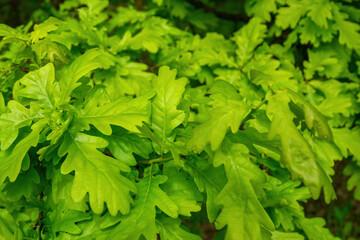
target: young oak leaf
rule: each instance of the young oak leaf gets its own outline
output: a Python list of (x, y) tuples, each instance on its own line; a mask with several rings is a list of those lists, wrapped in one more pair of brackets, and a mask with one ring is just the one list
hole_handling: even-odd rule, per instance
[(327, 1), (316, 1), (307, 0), (303, 1), (289, 1), (286, 3), (290, 6), (280, 8), (276, 20), (276, 24), (283, 29), (290, 27), (293, 29), (295, 28), (301, 18), (306, 14), (320, 27), (327, 29), (328, 27), (328, 19), (332, 19), (333, 17), (331, 10), (332, 10), (332, 5)]
[(316, 73), (320, 76), (324, 76), (324, 75), (329, 78), (334, 78), (338, 77), (342, 70), (342, 67), (340, 63), (339, 58), (337, 58), (336, 53), (328, 50), (318, 50), (316, 51), (308, 50), (308, 61), (304, 61), (303, 66), (304, 64), (304, 72), (306, 79), (312, 79), (313, 77)]
[(358, 200), (360, 200), (360, 166), (353, 162), (345, 167), (344, 171), (344, 175), (349, 176), (351, 176), (350, 177), (347, 182), (347, 190), (350, 191), (354, 189), (355, 187), (354, 194), (354, 198)]
[(197, 47), (195, 47), (194, 52), (192, 58), (193, 61), (201, 66), (206, 66), (204, 65), (212, 66), (220, 64), (222, 66), (237, 67), (237, 66), (232, 55), (234, 48), (230, 40), (225, 39), (223, 35), (216, 33), (207, 33), (205, 37), (201, 39)]
[(178, 213), (185, 216), (191, 216), (191, 212), (197, 212), (201, 210), (201, 206), (197, 202), (202, 200), (202, 196), (193, 180), (189, 179), (189, 175), (182, 171), (180, 171), (174, 166), (173, 162), (168, 162), (164, 164), (163, 172), (168, 178), (167, 182), (162, 185), (162, 188), (167, 194), (177, 205), (179, 209)]
[(312, 18), (303, 18), (299, 23), (298, 29), (293, 32), (293, 33), (297, 34), (298, 31), (300, 33), (299, 37), (301, 44), (305, 45), (309, 43), (310, 43), (315, 47), (319, 47), (321, 43), (325, 42), (329, 42), (333, 39), (336, 32), (333, 26), (334, 26), (333, 22), (329, 22), (328, 27), (327, 29), (321, 27), (315, 23), (310, 19)]
[[(229, 128), (231, 129), (232, 133), (237, 132), (243, 119), (250, 110), (250, 106), (243, 101), (237, 93), (235, 88), (231, 84), (221, 80), (218, 80), (210, 91), (214, 100), (212, 108), (209, 113), (210, 116), (208, 120), (194, 128), (193, 137), (188, 142), (187, 146), (189, 150), (194, 150), (200, 153), (209, 142), (213, 151), (217, 149), (223, 140)], [(225, 91), (227, 95), (225, 96)]]
[(70, 174), (65, 175), (61, 173), (60, 169), (53, 167), (52, 168), (48, 167), (46, 172), (46, 176), (48, 180), (51, 180), (51, 188), (44, 192), (48, 197), (49, 195), (49, 201), (53, 202), (54, 204), (58, 204), (61, 199), (66, 199), (68, 200), (67, 204), (67, 208), (82, 211), (84, 212), (89, 209), (88, 205), (86, 201), (76, 202), (76, 203), (72, 200), (71, 195), (71, 188), (74, 180), (74, 176)]
[(184, 171), (186, 172), (193, 178), (196, 185), (200, 192), (205, 192), (207, 197), (206, 198), (206, 205), (207, 215), (210, 222), (214, 222), (218, 214), (220, 208), (216, 202), (215, 204), (215, 199), (225, 184), (226, 180), (224, 169), (222, 167), (216, 168), (206, 160), (195, 155), (190, 155), (186, 160), (184, 166)]
[[(110, 232), (109, 229), (104, 229), (102, 226), (105, 221), (109, 218), (109, 214), (108, 213), (103, 215), (93, 214), (89, 220), (77, 222), (76, 227), (80, 228), (81, 233), (74, 236), (75, 235), (65, 232), (59, 232), (59, 236), (55, 239), (72, 239), (76, 240), (95, 239), (100, 239), (99, 236), (108, 236)], [(110, 238), (106, 238), (104, 239), (108, 239)]]
[[(330, 118), (334, 118), (337, 114), (341, 114), (345, 117), (349, 117), (353, 113), (353, 109), (356, 108), (355, 97), (351, 92), (352, 89), (358, 89), (358, 84), (354, 83), (354, 85), (350, 83), (343, 83), (337, 80), (329, 80), (325, 81), (317, 80), (312, 80), (310, 84), (314, 91), (324, 94), (323, 95), (321, 102), (316, 102), (316, 108), (325, 116)], [(334, 135), (334, 141), (339, 144), (336, 140)], [(344, 141), (344, 143), (349, 143), (348, 141)], [(346, 130), (348, 128), (341, 128)], [(333, 133), (335, 136), (334, 128)]]
[(353, 155), (359, 166), (360, 166), (360, 147), (359, 149), (360, 143), (360, 127), (356, 127), (351, 129), (345, 128), (333, 128), (332, 130), (334, 134), (334, 140), (337, 145), (340, 149), (344, 157), (348, 157), (349, 156), (349, 152)]
[(116, 215), (119, 211), (123, 214), (127, 214), (130, 210), (130, 204), (132, 200), (130, 192), (136, 192), (135, 185), (127, 178), (120, 174), (120, 171), (129, 171), (130, 169), (127, 165), (111, 157), (105, 155), (98, 150), (107, 146), (108, 142), (100, 137), (92, 136), (82, 133), (75, 134), (67, 132), (61, 145), (58, 151), (59, 156), (67, 155), (61, 167), (62, 174), (67, 174), (75, 170), (75, 177), (71, 192), (71, 196), (75, 202), (80, 202), (85, 196), (89, 192), (89, 200), (91, 208), (96, 214), (101, 214), (103, 210), (105, 202), (111, 215)]
[(6, 42), (6, 41), (10, 42), (15, 41), (25, 41), (25, 42), (29, 40), (29, 38), (28, 34), (25, 34), (17, 29), (15, 29), (5, 24), (0, 24), (0, 37), (3, 37), (2, 41)]
[(141, 126), (143, 122), (148, 122), (150, 114), (150, 104), (149, 99), (154, 96), (154, 92), (151, 92), (136, 98), (121, 97), (114, 101), (105, 104), (100, 106), (97, 105), (96, 101), (89, 101), (85, 108), (78, 111), (78, 115), (74, 119), (75, 122), (88, 128), (90, 124), (94, 126), (101, 132), (106, 135), (111, 135), (112, 131), (111, 126), (112, 125), (120, 126), (130, 131), (134, 132), (138, 132), (136, 125), (137, 126)]
[(262, 239), (261, 227), (263, 227), (271, 231), (275, 230), (274, 224), (263, 207), (260, 203), (257, 196), (253, 185), (257, 187), (261, 186), (266, 180), (264, 173), (254, 164), (250, 160), (247, 148), (243, 145), (239, 144), (232, 144), (225, 142), (224, 149), (220, 149), (215, 153), (214, 162), (214, 166), (224, 165), (228, 181), (215, 200), (218, 204), (222, 206), (220, 214), (216, 220), (215, 225), (217, 229), (221, 229), (227, 225), (225, 240), (236, 239), (242, 240), (251, 239)]
[(112, 130), (113, 130), (111, 136), (103, 136), (109, 143), (108, 147), (114, 157), (130, 166), (134, 166), (137, 163), (133, 153), (137, 154), (145, 159), (149, 159), (149, 154), (153, 151), (151, 143), (152, 142), (147, 139), (139, 136), (133, 133), (130, 133), (124, 129), (119, 127), (113, 127)]
[(303, 217), (298, 219), (295, 222), (302, 228), (309, 240), (340, 240), (340, 238), (336, 237), (335, 238), (329, 230), (330, 229), (324, 228), (325, 222), (326, 221), (322, 218), (317, 217), (315, 218), (307, 218)]
[(145, 176), (141, 179), (137, 185), (138, 193), (134, 201), (134, 205), (129, 214), (123, 217), (120, 224), (116, 227), (111, 235), (109, 235), (107, 239), (139, 239), (142, 235), (147, 239), (156, 239), (158, 231), (156, 224), (156, 206), (167, 215), (173, 218), (178, 218), (178, 208), (174, 201), (161, 189), (159, 185), (164, 183), (167, 181), (167, 177), (163, 175), (153, 176), (152, 171), (153, 166), (151, 166), (145, 170)]
[(182, 228), (180, 227), (181, 223), (181, 219), (177, 218), (178, 219), (174, 219), (169, 217), (163, 217), (156, 219), (156, 225), (160, 235), (161, 240), (176, 240), (174, 239), (181, 240), (201, 240), (201, 237), (194, 234), (188, 232)]
[(237, 62), (240, 66), (244, 66), (249, 59), (253, 56), (255, 48), (262, 43), (266, 35), (267, 28), (260, 18), (252, 18), (246, 25), (236, 32), (234, 34), (233, 40), (237, 46), (236, 52), (237, 58)]
[(7, 209), (0, 208), (0, 235), (2, 239), (19, 240), (24, 239), (24, 235), (22, 231), (17, 222), (17, 221), (14, 220), (13, 216), (9, 213)]
[(307, 187), (299, 187), (300, 184), (302, 184), (300, 180), (294, 181), (288, 181), (282, 182), (274, 177), (267, 176), (267, 180), (265, 192), (267, 196), (263, 198), (261, 203), (266, 209), (274, 223), (276, 228), (281, 227), (286, 231), (291, 231), (295, 230), (294, 221), (295, 217), (303, 216), (303, 208), (299, 202), (306, 202), (311, 196), (309, 192)]
[(272, 231), (271, 234), (271, 240), (303, 240), (306, 238), (300, 234), (296, 232), (288, 232)]
[(287, 7), (283, 7), (279, 8), (278, 13), (276, 17), (276, 22), (275, 20), (276, 25), (282, 28), (283, 29), (290, 27), (293, 29), (297, 26), (297, 24), (301, 18), (305, 15), (308, 9), (307, 10), (307, 5), (303, 3), (300, 1), (289, 1), (289, 6)]
[(152, 99), (151, 104), (152, 109), (151, 122), (151, 127), (154, 131), (154, 133), (158, 138), (162, 139), (162, 150), (163, 150), (166, 139), (169, 138), (173, 130), (183, 122), (185, 118), (185, 114), (183, 110), (178, 110), (177, 107), (180, 101), (185, 90), (185, 87), (188, 81), (186, 78), (181, 78), (176, 80), (176, 75), (177, 71), (175, 69), (171, 70), (168, 66), (164, 66), (159, 69), (158, 76), (155, 76), (152, 80), (152, 86), (156, 92), (156, 96)]
[(64, 22), (63, 21), (53, 17), (51, 17), (39, 24), (34, 25), (34, 30), (30, 35), (30, 40), (34, 43), (43, 38), (47, 36), (49, 32), (51, 32), (57, 30), (59, 25), (66, 23)]
[(18, 136), (20, 128), (30, 125), (33, 121), (38, 119), (43, 116), (36, 111), (36, 105), (30, 105), (30, 110), (15, 100), (10, 100), (7, 107), (11, 112), (0, 114), (0, 136), (1, 150), (4, 151), (11, 146)]
[(6, 195), (7, 199), (8, 199), (14, 202), (17, 201), (23, 196), (26, 198), (30, 198), (32, 193), (34, 189), (40, 182), (40, 177), (38, 173), (35, 169), (36, 168), (31, 167), (29, 170), (25, 171), (19, 175), (15, 181), (11, 183), (7, 183), (4, 189), (3, 190)]
[(332, 13), (332, 6), (330, 1), (308, 1), (307, 3), (303, 3), (308, 6), (306, 7), (310, 10), (307, 14), (317, 25), (326, 29), (328, 28), (328, 18), (329, 20), (333, 18)]
[(56, 65), (68, 64), (68, 56), (72, 54), (70, 52), (65, 46), (60, 43), (54, 42), (46, 38), (46, 39), (41, 40), (31, 46), (32, 51), (33, 51), (38, 58), (41, 59), (52, 62)]
[(353, 49), (359, 49), (360, 47), (360, 25), (354, 22), (349, 21), (347, 20), (348, 16), (348, 14), (340, 12), (340, 10), (337, 4), (333, 2), (331, 3), (332, 7), (335, 23), (333, 27), (339, 31), (339, 43), (347, 45), (348, 48)]
[(325, 118), (315, 107), (310, 104), (302, 97), (293, 91), (289, 89), (285, 90), (287, 91), (292, 101), (302, 108), (303, 111), (306, 124), (309, 129), (314, 129), (317, 131), (319, 139), (323, 139), (332, 142), (333, 140), (333, 135), (329, 125), (328, 124)]
[[(268, 139), (274, 139), (278, 136), (280, 138), (281, 146), (281, 161), (290, 171), (293, 179), (302, 179), (308, 188), (314, 199), (318, 199), (322, 188), (324, 188), (325, 200), (328, 203), (336, 197), (335, 192), (331, 184), (331, 179), (328, 174), (329, 172), (324, 170), (323, 167), (327, 169), (332, 166), (331, 161), (326, 163), (326, 161), (322, 162), (326, 166), (321, 166), (312, 148), (296, 127), (293, 121), (295, 115), (291, 110), (289, 106), (290, 101), (294, 95), (289, 96), (285, 91), (279, 92), (270, 99), (267, 108), (267, 113), (273, 115), (272, 121), (268, 135)], [(305, 114), (306, 122), (310, 129), (318, 119), (316, 112), (312, 111), (310, 106), (306, 105)], [(315, 125), (318, 130), (320, 139), (332, 140), (332, 135), (319, 124)]]
[(104, 58), (99, 57), (103, 52), (98, 49), (94, 48), (89, 50), (85, 53), (76, 59), (66, 70), (62, 77), (59, 81), (60, 91), (59, 96), (56, 103), (56, 106), (60, 106), (66, 103), (70, 100), (70, 94), (76, 87), (80, 86), (79, 79), (89, 72), (95, 69), (103, 66), (103, 65), (108, 63), (104, 62)]
[(20, 171), (23, 160), (29, 150), (32, 146), (36, 146), (38, 142), (40, 133), (44, 126), (45, 126), (46, 120), (41, 120), (36, 123), (32, 126), (32, 130), (30, 134), (21, 139), (13, 148), (10, 148), (5, 151), (0, 151), (0, 166), (1, 164), (0, 173), (0, 183), (1, 185), (8, 176), (11, 182), (14, 182), (18, 175)]
[(81, 211), (71, 209), (67, 209), (68, 200), (66, 199), (61, 199), (57, 205), (56, 204), (56, 209), (52, 210), (49, 214), (49, 218), (45, 218), (45, 226), (47, 227), (51, 226), (51, 230), (53, 235), (53, 237), (55, 237), (57, 232), (65, 232), (73, 234), (77, 234), (81, 233), (81, 229), (75, 223), (92, 218), (89, 214)]
[(245, 2), (245, 9), (246, 13), (250, 16), (253, 16), (261, 18), (267, 21), (270, 21), (271, 19), (271, 15), (269, 14), (276, 12), (276, 1), (274, 0), (251, 0)]
[(37, 102), (41, 107), (49, 109), (54, 109), (55, 101), (55, 87), (58, 85), (54, 85), (55, 75), (55, 71), (53, 63), (48, 63), (47, 65), (29, 73), (19, 80), (18, 83), (14, 89), (14, 94), (16, 98), (23, 97), (35, 100), (37, 100)]

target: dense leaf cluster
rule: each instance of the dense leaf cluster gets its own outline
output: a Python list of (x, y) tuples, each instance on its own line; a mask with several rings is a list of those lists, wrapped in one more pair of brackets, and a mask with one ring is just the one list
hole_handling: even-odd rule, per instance
[[(48, 4), (32, 16), (36, 21), (14, 28), (0, 23), (0, 89), (0, 239), (158, 239), (200, 239), (199, 230), (185, 223), (199, 221), (198, 216), (206, 216), (208, 222), (215, 223), (218, 239), (325, 240), (338, 239), (326, 228), (324, 219), (306, 217), (301, 203), (321, 197), (328, 204), (337, 197), (332, 184), (334, 161), (346, 161), (345, 174), (349, 176), (348, 190), (355, 188), (354, 198), (360, 201), (360, 89), (360, 8), (348, 1), (310, 0), (184, 1), (180, 0), (126, 1), (86, 0), (66, 0), (56, 8)], [(347, 231), (339, 237), (346, 237)]]

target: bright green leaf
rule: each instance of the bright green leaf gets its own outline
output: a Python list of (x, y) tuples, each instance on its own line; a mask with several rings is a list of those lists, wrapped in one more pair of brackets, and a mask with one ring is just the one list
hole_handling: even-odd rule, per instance
[(81, 133), (73, 134), (69, 132), (65, 135), (62, 145), (59, 149), (59, 156), (67, 155), (62, 165), (61, 172), (65, 175), (75, 170), (75, 177), (71, 192), (71, 196), (75, 202), (80, 202), (85, 196), (89, 192), (89, 200), (91, 208), (95, 213), (99, 214), (103, 212), (105, 201), (109, 210), (112, 215), (116, 215), (118, 211), (126, 215), (130, 210), (130, 204), (132, 200), (130, 192), (136, 192), (136, 188), (132, 182), (121, 174), (120, 171), (130, 171), (129, 167), (123, 163), (100, 152), (98, 149), (106, 147), (108, 145), (107, 141), (101, 138)]
[(157, 231), (155, 216), (156, 218), (156, 206), (166, 214), (173, 218), (178, 217), (178, 207), (168, 195), (161, 189), (159, 185), (167, 181), (167, 177), (162, 175), (154, 176), (152, 174), (152, 165), (146, 171), (144, 178), (141, 179), (137, 185), (138, 193), (134, 202), (134, 206), (128, 215), (124, 216), (120, 224), (116, 227), (111, 235), (106, 239), (139, 239), (142, 234), (148, 240), (156, 238)]

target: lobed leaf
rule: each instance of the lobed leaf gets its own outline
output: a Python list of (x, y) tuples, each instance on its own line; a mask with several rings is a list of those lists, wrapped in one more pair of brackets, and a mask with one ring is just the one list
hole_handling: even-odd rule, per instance
[(136, 192), (135, 185), (128, 179), (121, 174), (120, 171), (128, 172), (130, 169), (127, 165), (111, 157), (105, 155), (98, 150), (107, 146), (107, 141), (101, 138), (81, 133), (72, 134), (74, 133), (67, 132), (61, 145), (58, 152), (60, 156), (67, 156), (61, 167), (61, 174), (68, 174), (75, 170), (75, 176), (71, 191), (71, 197), (76, 202), (81, 201), (88, 192), (91, 209), (98, 214), (102, 214), (105, 202), (109, 211), (112, 215), (116, 215), (119, 211), (123, 214), (127, 214), (130, 210), (130, 204), (133, 202), (129, 192)]

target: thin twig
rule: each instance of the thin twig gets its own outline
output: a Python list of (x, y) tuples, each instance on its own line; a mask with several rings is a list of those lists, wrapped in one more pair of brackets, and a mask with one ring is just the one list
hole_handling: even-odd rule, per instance
[(159, 162), (163, 162), (171, 160), (173, 160), (173, 157), (163, 158), (160, 157), (160, 158), (153, 159), (149, 160), (145, 160), (140, 163), (148, 164), (151, 164)]

